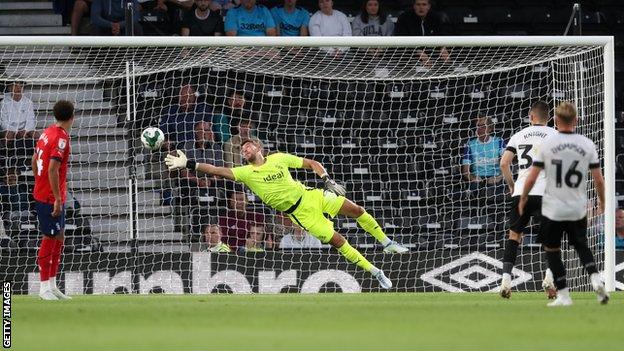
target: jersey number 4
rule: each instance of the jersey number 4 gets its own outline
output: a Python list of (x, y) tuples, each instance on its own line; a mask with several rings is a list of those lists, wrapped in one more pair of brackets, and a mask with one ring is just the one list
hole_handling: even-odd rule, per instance
[[(559, 159), (554, 159), (550, 162), (556, 167), (556, 187), (561, 188), (563, 180), (567, 186), (571, 188), (577, 188), (581, 183), (583, 176), (583, 174), (575, 168), (578, 166), (579, 161), (575, 160), (572, 163), (565, 174), (565, 177), (562, 176), (563, 162)], [(573, 177), (575, 181), (573, 183)]]
[(38, 176), (41, 176), (43, 169), (43, 160), (41, 159), (43, 152), (43, 150), (40, 150), (38, 147), (36, 150), (36, 160), (37, 170)]

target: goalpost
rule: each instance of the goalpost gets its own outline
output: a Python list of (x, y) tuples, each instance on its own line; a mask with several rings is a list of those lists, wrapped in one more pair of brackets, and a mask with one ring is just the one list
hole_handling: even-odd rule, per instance
[[(496, 291), (500, 278), (509, 204), (504, 185), (471, 185), (461, 174), (464, 146), (474, 135), (476, 117), (489, 117), (493, 125), (492, 135), (507, 141), (513, 133), (528, 125), (528, 110), (533, 101), (544, 100), (552, 107), (564, 100), (574, 101), (579, 111), (579, 131), (597, 144), (606, 180), (605, 216), (596, 213), (596, 194), (590, 190), (589, 241), (610, 292), (615, 289), (615, 177), (614, 58), (612, 37), (301, 37), (0, 37), (0, 79), (8, 92), (15, 81), (23, 82), (25, 95), (33, 101), (39, 132), (53, 121), (50, 110), (57, 99), (75, 101), (77, 118), (73, 129), (68, 188), (80, 205), (68, 219), (67, 248), (62, 268), (61, 286), (70, 294), (127, 292), (134, 293), (164, 292), (168, 293), (253, 292), (379, 291), (375, 281), (345, 262), (335, 250), (325, 247), (280, 249), (280, 241), (285, 235), (298, 246), (306, 242), (252, 194), (221, 180), (166, 172), (162, 163), (166, 150), (151, 153), (140, 147), (139, 133), (145, 127), (162, 125), (172, 148), (192, 149), (198, 159), (232, 159), (224, 145), (205, 144), (218, 151), (203, 150), (193, 140), (211, 128), (215, 142), (236, 136), (238, 121), (250, 121), (252, 134), (270, 151), (285, 151), (320, 161), (335, 180), (347, 186), (347, 196), (367, 209), (390, 236), (412, 250), (402, 256), (382, 254), (382, 248), (351, 219), (335, 218), (336, 230), (389, 275), (398, 291)], [(8, 238), (0, 239), (0, 277), (14, 281), (16, 292), (37, 292), (36, 251), (36, 219), (12, 208), (2, 215)], [(538, 291), (546, 263), (535, 237), (537, 226), (531, 225), (525, 236), (513, 275), (514, 290)], [(28, 143), (10, 143), (2, 168), (17, 172), (19, 184), (33, 181), (23, 157), (30, 157)], [(563, 245), (570, 287), (589, 291), (590, 285), (572, 250)], [(229, 197), (238, 190), (246, 193), (248, 230), (236, 230)], [(216, 224), (232, 248), (232, 253), (210, 253), (203, 232)], [(293, 171), (293, 176), (310, 186), (322, 186), (311, 172)], [(189, 113), (209, 124), (188, 124), (174, 116)], [(227, 238), (227, 233), (244, 237)]]

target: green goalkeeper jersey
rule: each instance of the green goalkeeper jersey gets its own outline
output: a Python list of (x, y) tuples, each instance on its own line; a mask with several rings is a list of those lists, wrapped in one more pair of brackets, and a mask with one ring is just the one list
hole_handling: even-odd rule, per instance
[(267, 205), (279, 211), (285, 211), (298, 201), (304, 193), (305, 189), (304, 185), (298, 181), (294, 180), (289, 172), (289, 168), (302, 168), (303, 164), (303, 158), (285, 153), (278, 153), (267, 156), (264, 164), (260, 166), (249, 165), (232, 168), (232, 172), (236, 181), (244, 183), (248, 187)]

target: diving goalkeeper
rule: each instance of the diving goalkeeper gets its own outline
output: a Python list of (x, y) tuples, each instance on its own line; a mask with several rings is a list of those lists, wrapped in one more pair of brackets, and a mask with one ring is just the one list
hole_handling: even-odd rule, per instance
[[(316, 161), (284, 153), (277, 153), (264, 157), (262, 144), (254, 140), (245, 140), (241, 146), (241, 154), (248, 165), (232, 168), (218, 167), (189, 160), (182, 151), (177, 150), (177, 156), (167, 154), (165, 162), (170, 170), (185, 168), (211, 174), (245, 184), (249, 188), (267, 205), (279, 211), (286, 213), (292, 221), (324, 243), (328, 243), (334, 247), (349, 261), (373, 275), (384, 289), (392, 288), (392, 283), (381, 270), (374, 266), (358, 251), (349, 244), (344, 237), (334, 230), (333, 223), (323, 215), (328, 213), (332, 218), (339, 214), (354, 218), (363, 229), (377, 239), (384, 247), (384, 252), (397, 253), (407, 253), (408, 249), (387, 237), (375, 219), (360, 206), (345, 198), (345, 188), (331, 179), (322, 165)], [(288, 168), (298, 168), (311, 169), (325, 181), (325, 190), (309, 188), (292, 178)]]

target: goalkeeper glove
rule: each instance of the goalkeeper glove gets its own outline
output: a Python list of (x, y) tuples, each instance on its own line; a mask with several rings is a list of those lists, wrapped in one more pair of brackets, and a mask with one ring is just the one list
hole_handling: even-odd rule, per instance
[(341, 185), (337, 183), (328, 176), (329, 175), (324, 175), (322, 178), (325, 184), (324, 188), (326, 191), (330, 191), (340, 196), (345, 196), (346, 192), (346, 189)]
[(185, 168), (195, 170), (197, 162), (193, 160), (188, 160), (185, 154), (180, 150), (176, 150), (178, 156), (173, 156), (175, 155), (168, 154), (165, 159), (165, 163), (170, 170), (175, 170)]

